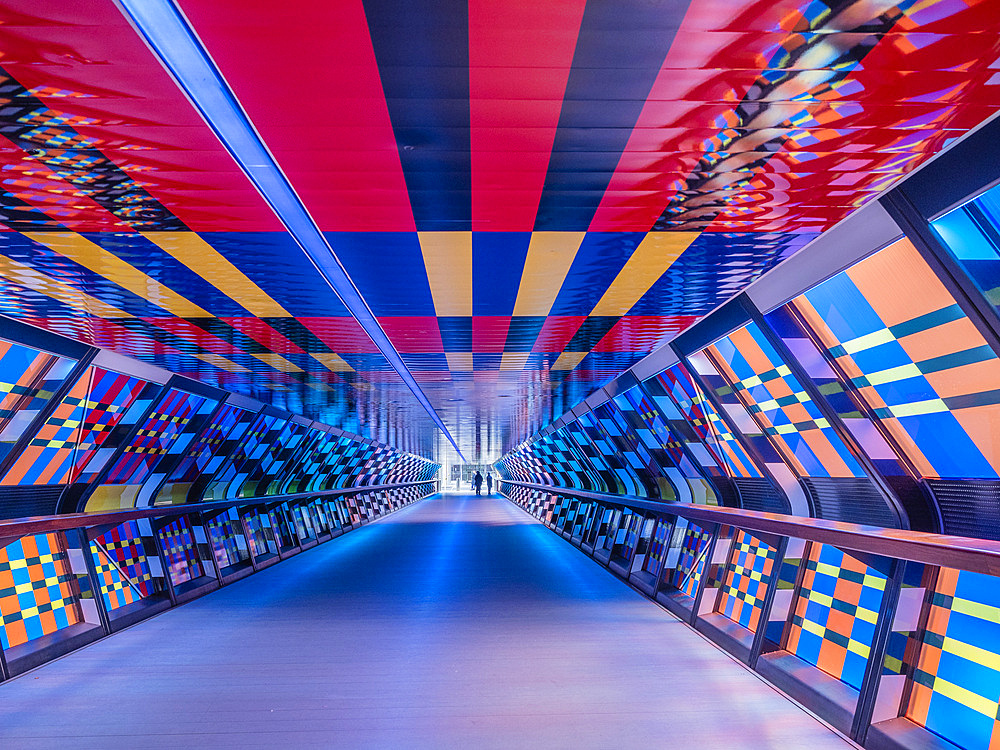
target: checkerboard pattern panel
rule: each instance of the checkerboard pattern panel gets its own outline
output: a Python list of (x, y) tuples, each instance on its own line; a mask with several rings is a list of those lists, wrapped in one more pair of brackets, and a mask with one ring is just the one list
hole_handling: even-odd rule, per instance
[(207, 400), (172, 388), (150, 414), (105, 479), (105, 484), (116, 485), (132, 485), (141, 483), (155, 467), (163, 455), (169, 452), (173, 443)]
[(705, 352), (751, 415), (778, 448), (784, 460), (798, 476), (865, 478), (865, 472), (771, 344), (760, 327), (752, 322), (706, 348)]
[(180, 517), (158, 531), (168, 572), (172, 583), (176, 585), (189, 581), (201, 575), (201, 568), (197, 552), (195, 539), (191, 528), (186, 518)]
[(886, 585), (886, 576), (835, 547), (829, 545), (813, 544), (807, 557), (805, 574), (794, 607), (786, 649), (825, 672), (859, 690), (870, 653), (877, 617)]
[(904, 238), (815, 287), (790, 302), (859, 395), (885, 427), (922, 476), (1000, 479), (1000, 443), (995, 440), (994, 426), (1000, 419), (1000, 360), (972, 322), (965, 316), (955, 299), (920, 256), (912, 244)]
[(156, 590), (155, 581), (147, 560), (147, 548), (152, 544), (152, 540), (144, 536), (137, 522), (129, 521), (96, 538), (90, 545), (101, 586), (101, 592), (107, 609), (112, 610), (152, 595)]
[(712, 457), (710, 464), (723, 467), (730, 477), (759, 478), (763, 476), (742, 445), (736, 438), (684, 366), (678, 363), (655, 377), (665, 394), (669, 396)]
[(772, 582), (777, 549), (744, 531), (738, 530), (733, 540), (730, 557), (716, 610), (754, 633), (758, 629), (765, 595)]
[(237, 542), (237, 527), (238, 521), (234, 521), (230, 516), (236, 512), (231, 510), (227, 514), (223, 514), (211, 520), (207, 525), (213, 553), (220, 568), (224, 568), (242, 562), (245, 558), (245, 554)]
[(929, 604), (929, 612), (906, 713), (907, 717), (962, 748), (992, 748), (1000, 746), (1000, 577), (942, 568)]
[(83, 621), (79, 605), (76, 578), (60, 540), (55, 533), (24, 537), (0, 550), (0, 644), (6, 649), (19, 645)]
[(710, 532), (694, 524), (690, 524), (686, 530), (679, 559), (674, 569), (670, 575), (669, 583), (683, 593), (690, 597), (694, 597), (699, 583), (704, 573), (708, 559), (708, 552), (712, 536)]
[(31, 423), (33, 418), (52, 398), (56, 390), (69, 375), (76, 364), (74, 360), (54, 355), (7, 341), (0, 340), (0, 457), (6, 455)]

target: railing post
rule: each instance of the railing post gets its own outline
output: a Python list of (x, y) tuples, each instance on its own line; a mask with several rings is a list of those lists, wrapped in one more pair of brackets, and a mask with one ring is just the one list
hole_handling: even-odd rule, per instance
[(897, 559), (891, 559), (884, 591), (875, 625), (875, 631), (855, 711), (851, 732), (851, 738), (860, 744), (864, 745), (871, 722), (884, 665), (886, 650), (895, 615), (901, 588), (905, 563)]
[(100, 623), (106, 635), (110, 635), (112, 631), (110, 616), (107, 610), (101, 588), (100, 578), (97, 572), (89, 540), (85, 528), (79, 528), (71, 530), (67, 530), (67, 534), (72, 533), (76, 534), (78, 544), (86, 568), (88, 579), (93, 595)]

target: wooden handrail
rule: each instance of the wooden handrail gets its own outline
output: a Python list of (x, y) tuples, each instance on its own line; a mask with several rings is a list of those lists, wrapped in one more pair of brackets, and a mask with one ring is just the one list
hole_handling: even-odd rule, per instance
[(577, 489), (507, 480), (501, 480), (505, 483), (552, 494), (588, 500), (609, 506), (645, 511), (663, 517), (681, 517), (696, 522), (729, 525), (745, 530), (814, 541), (864, 553), (1000, 576), (1000, 542), (995, 541), (906, 530), (892, 529), (844, 522), (730, 508), (664, 501), (653, 501), (648, 498), (600, 493)]

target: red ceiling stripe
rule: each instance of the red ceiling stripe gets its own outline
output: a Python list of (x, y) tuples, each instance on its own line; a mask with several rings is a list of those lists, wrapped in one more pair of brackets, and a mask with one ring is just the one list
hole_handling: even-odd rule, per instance
[(181, 0), (180, 5), (311, 214), (324, 231), (414, 231), (415, 225), (361, 0), (338, 2), (319, 0), (290, 3), (247, 3), (242, 0)]
[(499, 353), (504, 352), (511, 319), (510, 316), (477, 316), (472, 318), (472, 352)]
[[(146, 185), (146, 190), (194, 231), (272, 231), (282, 229), (279, 222), (167, 73), (110, 0), (95, 0), (85, 3), (56, 3), (45, 7), (45, 21), (3, 29), (4, 67), (28, 90), (36, 89), (36, 96), (51, 109), (79, 113), (98, 119), (97, 124), (73, 126), (80, 134), (98, 139), (97, 147), (130, 176)], [(35, 0), (15, 0), (4, 8), (28, 18), (40, 10)], [(244, 210), (205, 211), (205, 202), (222, 206), (234, 203)], [(203, 184), (203, 190), (191, 193), (191, 179)]]
[(544, 183), (586, 0), (542, 0), (530, 3), (499, 3), (488, 0), (469, 0), (470, 103), (472, 191), (472, 229), (478, 231), (532, 231)]

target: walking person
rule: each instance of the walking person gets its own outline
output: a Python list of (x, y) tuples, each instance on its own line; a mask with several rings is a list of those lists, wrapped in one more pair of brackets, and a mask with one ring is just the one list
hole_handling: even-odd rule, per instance
[(483, 482), (483, 476), (477, 469), (474, 479), (475, 493), (477, 496), (481, 495), (481, 490)]
[(487, 493), (488, 495), (492, 495), (493, 479), (490, 473), (488, 472), (486, 477)]

